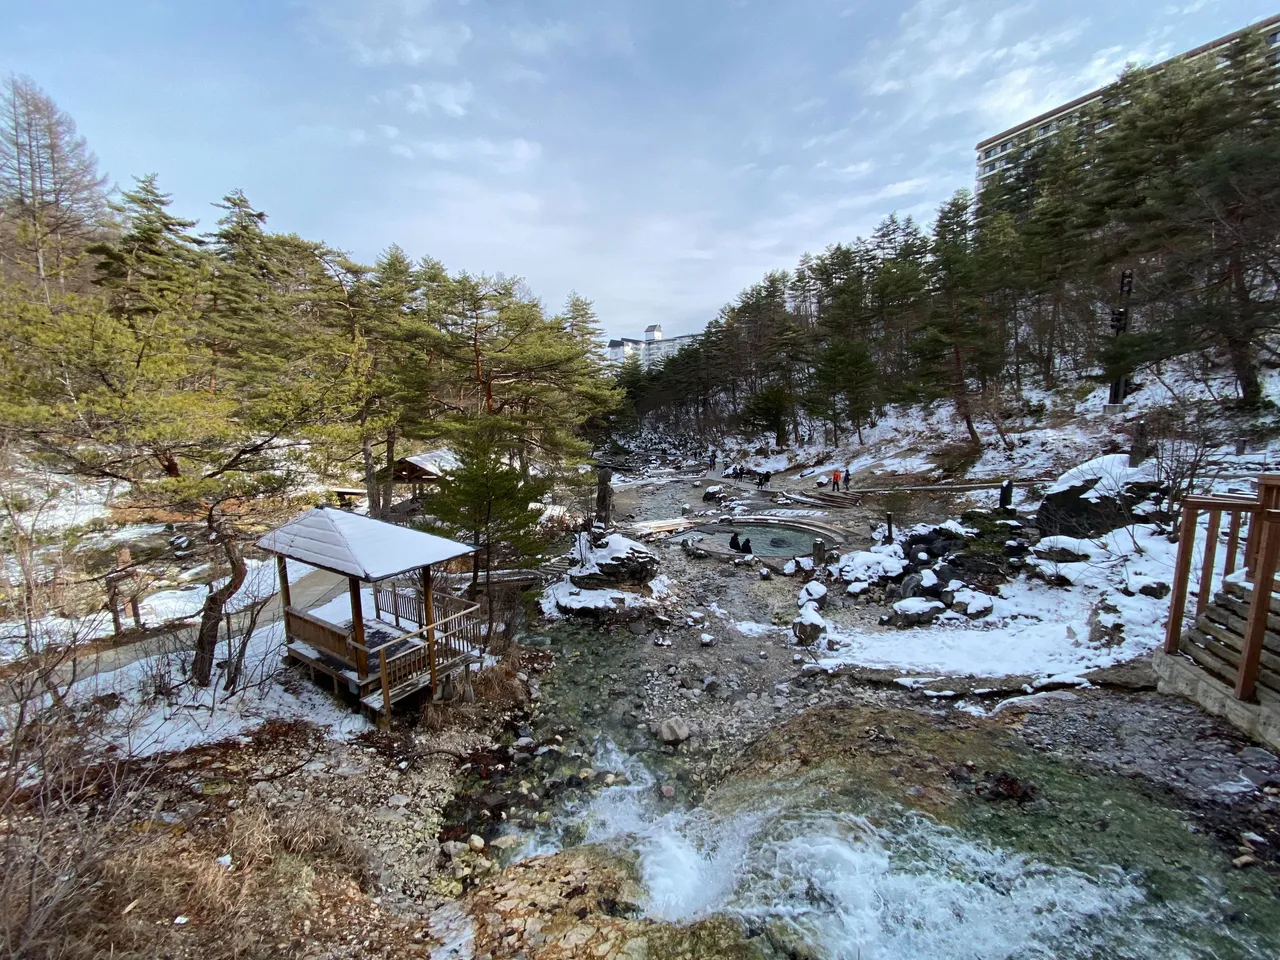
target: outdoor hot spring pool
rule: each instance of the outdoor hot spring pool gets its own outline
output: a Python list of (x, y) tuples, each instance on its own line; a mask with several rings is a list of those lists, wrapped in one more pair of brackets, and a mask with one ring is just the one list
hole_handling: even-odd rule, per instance
[(704, 543), (728, 550), (733, 533), (737, 533), (740, 540), (751, 539), (751, 554), (764, 557), (786, 557), (807, 556), (812, 554), (814, 539), (821, 539), (829, 543), (831, 539), (807, 530), (780, 525), (747, 523), (706, 525), (678, 535), (672, 539), (697, 539)]

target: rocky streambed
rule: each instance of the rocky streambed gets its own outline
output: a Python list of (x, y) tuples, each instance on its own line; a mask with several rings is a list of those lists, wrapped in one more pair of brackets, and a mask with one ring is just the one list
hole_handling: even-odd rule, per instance
[[(457, 900), (433, 916), (434, 957), (884, 957), (1271, 957), (1280, 952), (1280, 885), (1274, 865), (1280, 845), (1280, 762), (1189, 705), (1148, 691), (1085, 690), (1020, 697), (982, 719), (884, 679), (826, 675), (807, 670), (785, 629), (742, 632), (734, 624), (782, 625), (794, 615), (794, 582), (765, 581), (730, 566), (693, 562), (672, 545), (657, 552), (677, 595), (659, 622), (551, 624), (525, 639), (555, 661), (531, 680), (539, 695), (528, 716), (514, 721), (499, 747), (476, 759), (442, 832)], [(673, 484), (659, 496), (675, 501), (686, 492)], [(641, 500), (636, 512), (670, 509)]]

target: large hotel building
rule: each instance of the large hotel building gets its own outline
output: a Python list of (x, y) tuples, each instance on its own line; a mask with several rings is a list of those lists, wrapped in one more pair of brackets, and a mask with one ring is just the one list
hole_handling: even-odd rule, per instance
[[(980, 190), (984, 181), (1002, 169), (1017, 166), (1039, 142), (1054, 135), (1064, 124), (1070, 122), (1084, 108), (1101, 100), (1107, 87), (1093, 91), (1000, 133), (986, 139), (977, 144), (977, 183)], [(1173, 62), (1196, 59), (1218, 53), (1248, 30), (1262, 31), (1271, 49), (1267, 59), (1274, 65), (1280, 57), (1280, 14), (1264, 19), (1248, 27), (1219, 38), (1155, 65), (1151, 69), (1158, 70)]]

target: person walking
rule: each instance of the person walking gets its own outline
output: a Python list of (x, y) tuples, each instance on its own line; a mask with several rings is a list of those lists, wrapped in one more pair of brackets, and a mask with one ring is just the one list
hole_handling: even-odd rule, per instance
[(710, 454), (709, 459), (708, 473), (712, 473), (714, 471), (717, 457), (715, 452), (713, 450)]
[(771, 472), (766, 471), (763, 476), (761, 487), (767, 487), (771, 480), (772, 474)]
[(850, 471), (849, 466), (845, 468), (843, 480), (844, 486), (844, 490), (846, 493), (849, 491), (850, 481)]

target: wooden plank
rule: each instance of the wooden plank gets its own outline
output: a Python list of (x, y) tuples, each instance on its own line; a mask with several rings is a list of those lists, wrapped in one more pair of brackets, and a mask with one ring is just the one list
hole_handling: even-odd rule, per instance
[(1237, 673), (1236, 666), (1227, 662), (1210, 652), (1202, 646), (1194, 643), (1184, 642), (1181, 647), (1180, 652), (1192, 658), (1206, 672), (1230, 687)]
[(1169, 618), (1166, 632), (1165, 653), (1172, 654), (1177, 652), (1181, 634), (1197, 527), (1197, 510), (1191, 506), (1184, 506), (1181, 521), (1174, 581), (1172, 588)]
[(1224, 578), (1233, 574), (1236, 568), (1240, 534), (1244, 513), (1240, 511), (1232, 511), (1229, 527), (1227, 551), (1225, 561)]
[[(1280, 551), (1280, 526), (1268, 515), (1259, 513), (1261, 531), (1254, 596), (1246, 631), (1243, 657), (1235, 687), (1236, 699), (1247, 701), (1254, 698), (1261, 656), (1264, 647), (1267, 617)], [(1280, 486), (1273, 491), (1280, 494)]]
[(1217, 543), (1220, 529), (1222, 512), (1220, 508), (1214, 508), (1209, 511), (1203, 562), (1199, 580), (1196, 615), (1201, 616), (1209, 603), (1212, 592)]
[(380, 726), (385, 730), (390, 728), (392, 702), (391, 697), (391, 689), (388, 677), (386, 653), (384, 649), (379, 651), (380, 669), (382, 692), (382, 710)]
[[(1244, 643), (1243, 638), (1233, 631), (1225, 629), (1206, 617), (1202, 617), (1196, 623), (1195, 629), (1212, 638), (1214, 642), (1234, 652), (1237, 657), (1242, 654)], [(1264, 649), (1262, 653), (1262, 663), (1270, 669), (1280, 673), (1280, 653), (1275, 649)]]

